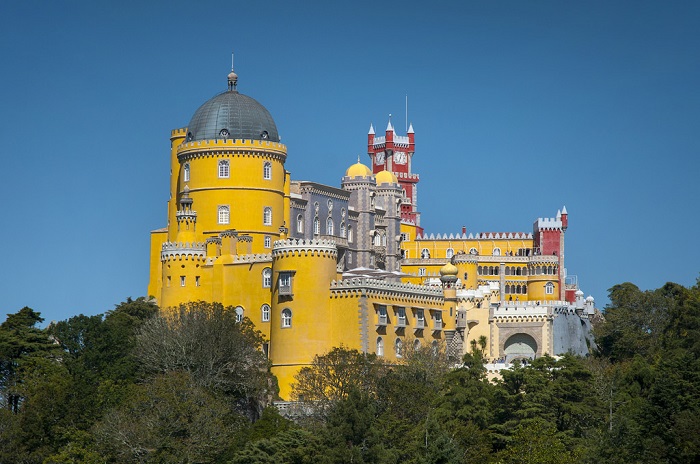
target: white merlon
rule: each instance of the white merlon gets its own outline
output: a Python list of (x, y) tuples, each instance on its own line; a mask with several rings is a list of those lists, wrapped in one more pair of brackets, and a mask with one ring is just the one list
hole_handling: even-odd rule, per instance
[(537, 228), (542, 229), (561, 229), (563, 226), (561, 218), (538, 218), (535, 224), (536, 224)]

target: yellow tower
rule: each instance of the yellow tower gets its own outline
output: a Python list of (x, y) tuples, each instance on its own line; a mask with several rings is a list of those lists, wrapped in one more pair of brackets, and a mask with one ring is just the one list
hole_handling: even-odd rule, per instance
[(289, 398), (291, 382), (299, 369), (309, 364), (316, 354), (325, 353), (339, 344), (334, 336), (334, 318), (330, 310), (330, 283), (337, 278), (337, 249), (333, 241), (312, 239), (308, 240), (289, 239), (275, 242), (272, 255), (273, 259), (272, 316), (270, 322), (270, 357), (272, 361), (272, 373), (277, 376), (280, 387), (280, 397)]

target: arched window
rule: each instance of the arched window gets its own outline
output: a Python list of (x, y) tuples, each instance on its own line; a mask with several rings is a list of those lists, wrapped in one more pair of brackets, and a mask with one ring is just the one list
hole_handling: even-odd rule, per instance
[(483, 271), (483, 267), (482, 266), (478, 266), (477, 271), (477, 275), (484, 275)]
[(344, 222), (342, 222), (340, 226), (340, 231), (342, 239), (347, 237), (347, 230), (346, 226)]
[(313, 230), (315, 235), (321, 234), (320, 233), (320, 221), (318, 217), (315, 217), (314, 219), (313, 226)]
[(429, 259), (430, 257), (430, 253), (428, 249), (427, 248), (423, 248), (421, 252), (421, 259)]
[(262, 273), (262, 284), (263, 288), (270, 288), (271, 286), (272, 276), (272, 272), (270, 268), (265, 268)]
[(413, 347), (414, 351), (419, 351), (421, 347), (421, 343), (419, 339), (416, 339), (413, 344)]
[(395, 342), (395, 353), (397, 358), (401, 358), (402, 356), (402, 342), (400, 338), (397, 338)]
[(244, 311), (243, 307), (239, 306), (238, 306), (234, 309), (235, 313), (235, 318), (236, 322), (241, 322), (243, 318), (244, 312)]
[(493, 251), (492, 255), (495, 256), (499, 256), (501, 255), (501, 251), (500, 248), (494, 248)]
[(263, 217), (263, 221), (264, 225), (272, 225), (272, 208), (268, 207), (264, 207)]
[(469, 254), (472, 255), (478, 255), (478, 253), (477, 249), (472, 247), (471, 249), (470, 247)]
[(454, 251), (453, 248), (448, 248), (446, 252), (446, 257), (447, 259), (451, 259), (454, 255)]
[(218, 165), (218, 177), (221, 178), (229, 178), (230, 171), (229, 170), (229, 161), (227, 160), (219, 160)]
[(376, 352), (377, 356), (383, 356), (384, 354), (384, 343), (382, 337), (378, 337), (377, 339), (376, 346)]
[(373, 245), (376, 246), (380, 246), (381, 244), (381, 235), (378, 233), (374, 235), (373, 240)]
[(282, 318), (282, 327), (285, 328), (291, 327), (292, 323), (292, 313), (290, 309), (284, 309), (281, 314)]
[(218, 224), (229, 224), (230, 216), (230, 211), (228, 206), (219, 206), (218, 209)]
[(189, 163), (185, 163), (183, 167), (183, 181), (185, 182), (189, 182), (190, 180), (190, 167)]
[(433, 356), (437, 356), (439, 351), (439, 346), (437, 340), (434, 340), (431, 344), (431, 349)]
[(334, 233), (334, 224), (332, 218), (329, 217), (328, 219), (327, 217), (326, 230), (327, 235), (333, 235)]
[(303, 234), (304, 232), (304, 220), (302, 215), (300, 213), (297, 217), (297, 232)]
[(552, 295), (554, 292), (554, 285), (552, 282), (548, 282), (545, 286), (545, 294), (550, 295)]
[(267, 248), (271, 248), (271, 237), (269, 236), (265, 236), (264, 239), (264, 247)]
[(506, 266), (505, 269), (505, 275), (511, 275), (511, 268), (510, 266)]
[(263, 304), (261, 308), (261, 318), (262, 322), (269, 322), (270, 318), (270, 313), (271, 309), (269, 305), (265, 304)]
[(270, 162), (264, 162), (263, 169), (263, 178), (267, 180), (270, 180), (272, 175), (272, 166)]

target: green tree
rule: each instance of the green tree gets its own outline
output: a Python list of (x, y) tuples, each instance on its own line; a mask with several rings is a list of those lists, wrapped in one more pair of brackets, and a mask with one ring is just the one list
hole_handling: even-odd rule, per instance
[(147, 373), (156, 374), (181, 371), (189, 373), (198, 386), (224, 394), (238, 401), (241, 411), (252, 419), (258, 418), (263, 409), (278, 393), (276, 381), (269, 371), (269, 363), (262, 350), (263, 336), (246, 317), (242, 322), (236, 321), (236, 314), (232, 307), (225, 308), (219, 303), (196, 302), (184, 304), (174, 311), (163, 312), (144, 323), (136, 340), (136, 356)]
[(50, 355), (54, 350), (55, 346), (47, 334), (35, 326), (44, 321), (39, 313), (28, 307), (24, 307), (16, 313), (8, 315), (7, 319), (0, 325), (0, 401), (4, 407), (8, 408), (15, 413), (19, 411), (22, 396), (18, 393), (20, 380), (16, 375), (21, 362), (24, 358), (34, 355)]
[(230, 446), (247, 422), (245, 418), (234, 411), (229, 401), (222, 395), (201, 387), (189, 372), (180, 371), (164, 373), (143, 384), (133, 386), (130, 395), (116, 408), (107, 413), (94, 430), (99, 449), (106, 455), (121, 463), (170, 463), (174, 462), (199, 463), (221, 462), (232, 454)]

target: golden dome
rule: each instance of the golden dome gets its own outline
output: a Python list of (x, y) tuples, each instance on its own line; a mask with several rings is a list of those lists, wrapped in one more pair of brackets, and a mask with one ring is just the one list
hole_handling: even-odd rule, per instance
[(439, 272), (441, 276), (456, 276), (458, 273), (458, 268), (454, 265), (448, 262), (448, 263), (441, 268)]
[(377, 185), (386, 184), (398, 184), (398, 179), (391, 171), (384, 170), (376, 174), (376, 181)]
[(368, 167), (361, 163), (360, 163), (358, 159), (358, 162), (349, 167), (346, 172), (346, 177), (368, 177), (372, 175), (371, 171)]

